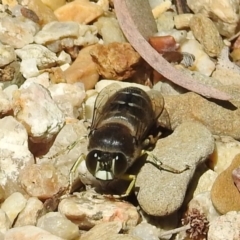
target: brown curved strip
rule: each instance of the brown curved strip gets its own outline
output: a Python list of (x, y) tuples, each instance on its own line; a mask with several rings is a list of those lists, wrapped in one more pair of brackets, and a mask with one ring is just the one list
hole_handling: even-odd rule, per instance
[[(122, 29), (126, 37), (131, 44), (142, 57), (151, 66), (157, 71), (172, 82), (189, 90), (197, 93), (206, 97), (218, 99), (223, 100), (229, 100), (232, 98), (228, 94), (217, 89), (211, 86), (208, 86), (198, 82), (190, 76), (186, 75), (177, 69), (168, 62), (155, 50), (151, 46), (145, 38), (147, 38), (146, 34), (144, 39), (143, 35), (139, 31), (135, 23), (136, 22), (140, 23), (144, 21), (145, 16), (141, 16), (141, 19), (134, 19), (132, 17), (139, 18), (140, 14), (135, 14), (131, 15), (130, 10), (127, 5), (126, 1), (135, 1), (133, 0), (114, 0), (114, 6), (117, 18)], [(147, 0), (138, 0), (139, 7), (141, 6), (140, 2)]]

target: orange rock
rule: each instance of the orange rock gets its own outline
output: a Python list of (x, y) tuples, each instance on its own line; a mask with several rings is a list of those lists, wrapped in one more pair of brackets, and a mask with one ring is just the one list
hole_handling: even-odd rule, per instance
[(99, 78), (99, 76), (96, 65), (92, 59), (92, 58), (89, 52), (97, 45), (92, 45), (82, 49), (79, 53), (78, 56), (74, 62), (68, 69), (63, 72), (63, 75), (66, 80), (67, 83), (83, 82), (86, 90), (91, 89), (94, 87)]
[(216, 210), (220, 212), (221, 214), (225, 214), (230, 211), (240, 211), (240, 194), (237, 188), (234, 184), (234, 182), (232, 178), (232, 171), (240, 165), (240, 154), (236, 155), (231, 164), (228, 168), (219, 175), (215, 181), (211, 190), (211, 199)]
[(78, 22), (84, 24), (91, 22), (95, 19), (102, 15), (104, 11), (103, 10), (100, 6), (94, 3), (87, 0), (76, 0), (74, 1), (69, 3), (59, 8), (54, 12), (59, 21), (73, 21)]

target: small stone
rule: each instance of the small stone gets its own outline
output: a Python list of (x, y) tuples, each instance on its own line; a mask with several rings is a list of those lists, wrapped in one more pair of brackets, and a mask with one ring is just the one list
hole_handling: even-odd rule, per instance
[(12, 46), (0, 44), (0, 56), (1, 54), (0, 63), (0, 67), (2, 67), (10, 63), (15, 60), (16, 60), (16, 55), (14, 51), (14, 48)]
[[(160, 168), (165, 165), (170, 167), (170, 171), (161, 170), (152, 164), (146, 163), (141, 169), (137, 177), (135, 185), (135, 189), (138, 201), (141, 207), (147, 214), (155, 216), (163, 216), (168, 215), (180, 208), (184, 200), (188, 185), (195, 172), (197, 165), (206, 160), (209, 155), (213, 152), (214, 146), (214, 140), (209, 130), (203, 125), (197, 122), (189, 121), (181, 124), (170, 136), (158, 141), (155, 148), (152, 153), (163, 165), (160, 164)], [(171, 167), (172, 169), (182, 170), (187, 169), (183, 172), (179, 174), (171, 172)], [(151, 157), (149, 155), (148, 160), (154, 163)], [(189, 165), (189, 169), (185, 168)]]
[(65, 122), (64, 116), (63, 114), (51, 97), (49, 91), (39, 84), (33, 83), (22, 85), (20, 89), (16, 91), (13, 97), (14, 111), (14, 115), (18, 121), (22, 122), (26, 127), (28, 131), (29, 136), (33, 142), (40, 142), (44, 141), (47, 142), (51, 140), (60, 130), (63, 126)]
[(229, 0), (215, 1), (203, 0), (199, 1), (191, 0), (187, 0), (187, 4), (190, 9), (195, 13), (201, 13), (205, 15), (207, 17), (213, 17), (212, 19), (216, 25), (220, 34), (225, 36), (227, 37), (231, 37), (235, 32), (238, 24), (239, 18), (238, 12), (239, 10), (239, 4), (238, 0)]
[(37, 197), (40, 199), (46, 199), (51, 197), (59, 191), (61, 187), (63, 187), (61, 184), (61, 176), (53, 166), (53, 165), (49, 164), (45, 164), (37, 165), (39, 164), (34, 164), (29, 166), (22, 170), (19, 176), (19, 181), (25, 190), (30, 196)]
[(230, 212), (229, 212), (224, 215), (218, 217), (212, 221), (210, 223), (209, 229), (207, 237), (208, 240), (238, 240), (240, 235), (240, 213), (238, 212), (232, 211)]
[(73, 83), (80, 82), (84, 83), (85, 89), (92, 89), (95, 85), (99, 78), (99, 73), (98, 75), (97, 67), (92, 58), (90, 54), (90, 52), (94, 47), (95, 49), (95, 45), (93, 45), (84, 48), (80, 51), (77, 58), (69, 68), (63, 72), (63, 74), (68, 84), (69, 83)]
[(141, 58), (139, 54), (133, 49), (129, 43), (118, 43), (114, 42), (109, 44), (103, 45), (98, 45), (92, 49), (90, 53), (92, 57), (94, 62), (97, 64), (97, 68), (100, 75), (107, 79), (122, 80), (129, 78), (136, 72), (136, 67), (140, 62)]
[(59, 21), (73, 21), (84, 24), (87, 24), (91, 22), (102, 15), (103, 13), (103, 9), (95, 3), (87, 0), (76, 0), (74, 1), (69, 3), (59, 8), (54, 12)]
[[(43, 26), (48, 23), (57, 20), (56, 16), (54, 14), (53, 10), (47, 6), (40, 0), (23, 0), (22, 3), (22, 5), (26, 6), (33, 11), (37, 15), (40, 20), (39, 22), (41, 26)], [(57, 2), (61, 2), (61, 0), (60, 1)]]
[(24, 208), (26, 206), (27, 200), (21, 193), (17, 192), (16, 192), (11, 195), (2, 203), (1, 208), (7, 215), (12, 225), (18, 215)]
[(56, 65), (58, 60), (56, 54), (52, 52), (45, 47), (41, 45), (37, 44), (29, 44), (31, 45), (27, 45), (22, 48), (15, 51), (18, 57), (19, 57), (23, 60), (31, 60), (36, 59), (37, 66), (39, 69), (43, 69), (52, 67)]
[(72, 118), (78, 118), (80, 114), (79, 109), (82, 107), (83, 101), (85, 98), (85, 92), (83, 83), (76, 83), (72, 84), (64, 83), (58, 83), (60, 84), (55, 84), (51, 85), (48, 89), (50, 92), (53, 99), (61, 111), (64, 113), (65, 117)]
[(36, 33), (38, 30), (38, 25), (30, 20), (26, 19), (22, 19), (21, 17), (15, 17), (7, 16), (3, 18), (0, 18), (0, 40), (3, 44), (7, 44), (15, 48), (21, 48), (28, 44), (33, 42), (33, 38)]
[(0, 119), (0, 149), (1, 153), (0, 158), (0, 175), (1, 173), (0, 185), (2, 190), (3, 188), (5, 197), (7, 197), (13, 193), (18, 191), (23, 193), (23, 190), (19, 184), (18, 179), (20, 170), (25, 168), (25, 167), (34, 163), (34, 159), (32, 154), (28, 148), (28, 137), (27, 132), (23, 125), (11, 116), (8, 116)]
[[(1, 208), (0, 210), (0, 233), (5, 234), (7, 231), (8, 230), (11, 228), (12, 224), (12, 223), (9, 219), (9, 218), (5, 212), (5, 210), (4, 212)], [(1, 236), (0, 238), (1, 240)]]
[(214, 57), (219, 56), (223, 47), (224, 46), (223, 41), (216, 27), (213, 22), (202, 14), (195, 14), (190, 20), (190, 27), (192, 31), (194, 36), (202, 45), (205, 51), (210, 57)]
[(214, 170), (214, 172), (218, 173), (218, 174), (222, 172), (228, 168), (232, 162), (233, 158), (238, 154), (240, 154), (240, 142), (228, 136), (215, 136), (215, 148), (213, 153), (210, 158), (210, 161), (208, 161), (208, 166), (209, 164), (210, 168)]
[(238, 190), (234, 183), (233, 179), (232, 178), (232, 171), (240, 165), (240, 154), (236, 155), (231, 164), (226, 170), (219, 174), (219, 175), (215, 181), (211, 190), (211, 198), (214, 206), (221, 214), (225, 214), (230, 211), (240, 211), (240, 195)]
[(191, 40), (187, 40), (182, 43), (180, 48), (181, 52), (186, 52), (194, 55), (195, 59), (195, 60), (190, 68), (193, 71), (197, 71), (207, 76), (210, 76), (215, 69), (215, 64), (205, 52), (203, 49), (202, 45), (197, 41), (194, 39), (189, 39)]
[(104, 222), (110, 222), (115, 221), (119, 222), (128, 228), (134, 226), (138, 223), (140, 217), (137, 211), (136, 207), (127, 202), (119, 201), (118, 200), (105, 198), (105, 197), (92, 191), (88, 191), (86, 192), (76, 193), (69, 198), (63, 199), (60, 203), (58, 207), (59, 212), (63, 214), (70, 220), (79, 226), (79, 228), (85, 230), (89, 229), (98, 224)]
[(49, 73), (47, 72), (45, 72), (35, 77), (31, 77), (26, 79), (24, 83), (27, 84), (36, 83), (41, 85), (46, 88), (48, 88), (50, 84), (50, 80)]
[(69, 239), (69, 240), (78, 238), (79, 236), (79, 230), (77, 225), (73, 223), (65, 217), (65, 216), (58, 212), (50, 212), (45, 215), (39, 218), (36, 226), (45, 230), (55, 235), (64, 239)]
[(111, 16), (107, 17), (104, 16), (99, 18), (98, 19), (94, 24), (96, 26), (97, 26), (99, 34), (101, 35), (104, 43), (107, 44), (114, 42), (126, 42), (126, 39), (122, 31), (116, 18)]
[(45, 239), (50, 240), (65, 240), (65, 239), (58, 237), (40, 228), (33, 226), (24, 226), (22, 227), (18, 227), (10, 229), (5, 235), (5, 236), (4, 240), (20, 240), (18, 239), (25, 240), (41, 240)]
[(30, 197), (27, 201), (25, 206), (24, 208), (19, 214), (14, 224), (14, 227), (18, 227), (30, 225), (36, 225), (39, 214), (43, 209), (43, 204), (38, 198), (34, 197)]
[(12, 103), (7, 94), (0, 88), (0, 116), (2, 115), (9, 114), (12, 110)]

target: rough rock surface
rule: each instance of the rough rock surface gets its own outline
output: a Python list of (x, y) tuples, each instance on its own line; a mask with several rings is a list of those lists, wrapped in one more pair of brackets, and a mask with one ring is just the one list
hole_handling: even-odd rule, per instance
[(232, 171), (240, 165), (240, 154), (238, 154), (233, 160), (231, 164), (226, 170), (219, 174), (214, 183), (211, 192), (211, 197), (213, 204), (218, 211), (223, 214), (225, 214), (230, 211), (240, 211), (240, 195), (238, 190), (234, 183), (232, 176)]
[(240, 235), (240, 213), (238, 212), (232, 211), (230, 212), (229, 212), (225, 215), (220, 216), (215, 219), (216, 220), (211, 221), (211, 222), (208, 233), (207, 239), (210, 240), (238, 240)]
[[(168, 137), (165, 138), (158, 141), (155, 148), (151, 153), (163, 164), (162, 166), (166, 165), (178, 170), (182, 170), (189, 166), (189, 169), (179, 174), (174, 173), (163, 170), (159, 170), (157, 167), (150, 163), (146, 163), (142, 168), (136, 179), (135, 190), (139, 204), (146, 213), (156, 216), (163, 216), (171, 214), (179, 208), (182, 204), (186, 193), (187, 187), (194, 174), (197, 165), (203, 162), (213, 152), (214, 146), (214, 141), (212, 136), (208, 129), (198, 122), (191, 121), (185, 122), (175, 129), (174, 133)], [(148, 157), (149, 161), (152, 161), (151, 157)]]

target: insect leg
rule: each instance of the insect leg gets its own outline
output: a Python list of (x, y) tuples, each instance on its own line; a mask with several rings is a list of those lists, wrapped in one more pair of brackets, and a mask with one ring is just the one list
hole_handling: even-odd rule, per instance
[(66, 192), (67, 194), (71, 194), (70, 193), (72, 189), (74, 176), (78, 167), (83, 160), (84, 162), (86, 158), (85, 154), (81, 154), (74, 164), (70, 170), (69, 175), (69, 179), (68, 186)]
[(145, 151), (145, 153), (146, 153), (153, 159), (154, 163), (155, 166), (160, 169), (170, 172), (174, 173), (179, 174), (189, 169), (191, 167), (187, 165), (186, 165), (184, 169), (180, 170), (174, 168), (168, 165), (164, 164), (153, 154), (151, 152)]

